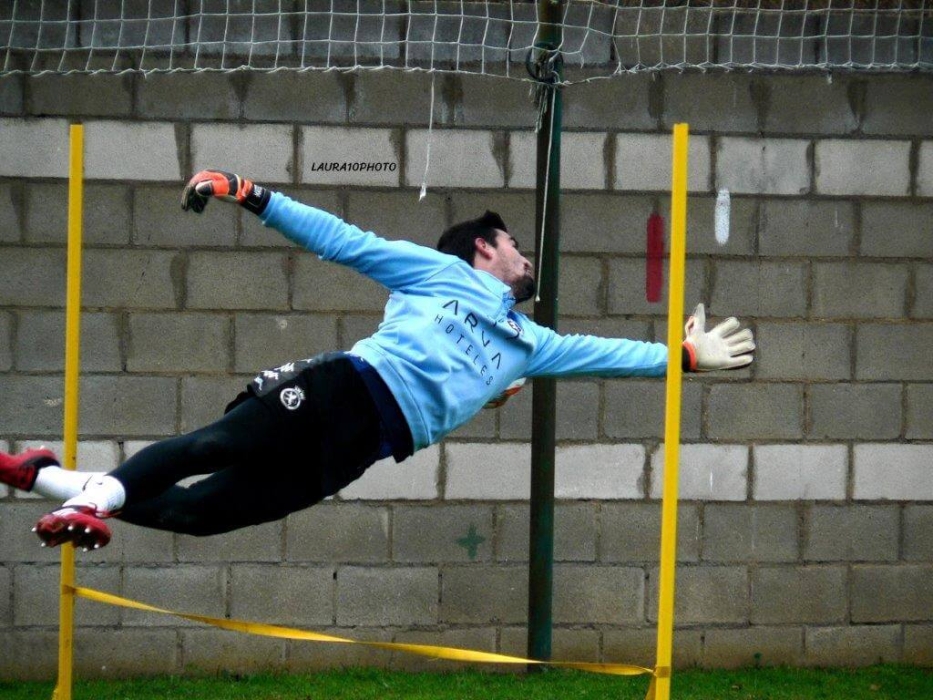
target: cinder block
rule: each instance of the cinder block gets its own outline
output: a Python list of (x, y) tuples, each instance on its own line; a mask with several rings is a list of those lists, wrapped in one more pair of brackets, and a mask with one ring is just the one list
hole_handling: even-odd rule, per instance
[(391, 458), (379, 461), (368, 469), (361, 478), (344, 488), (339, 495), (342, 500), (433, 500), (440, 496), (439, 470), (440, 446), (429, 446), (401, 463), (397, 463)]
[[(688, 259), (691, 265), (702, 265), (701, 261), (694, 262), (692, 256), (697, 255), (712, 255), (720, 257), (733, 256), (748, 256), (757, 254), (756, 245), (759, 223), (759, 204), (755, 198), (742, 196), (730, 197), (728, 240), (723, 244), (716, 240), (716, 196), (691, 195), (689, 207), (689, 231), (686, 242)], [(670, 229), (670, 198), (666, 195), (661, 201), (659, 209), (665, 219), (668, 230)]]
[(559, 564), (554, 567), (554, 622), (558, 624), (636, 624), (642, 622), (645, 616), (645, 577), (642, 568), (609, 566)]
[(12, 627), (13, 623), (12, 590), (13, 592), (13, 575), (14, 569), (5, 567), (0, 567), (0, 628), (7, 628)]
[(68, 121), (62, 119), (42, 119), (26, 120), (14, 118), (2, 118), (0, 122), (0, 176), (7, 177), (52, 178), (65, 178), (68, 174), (69, 135)]
[[(406, 168), (404, 186), (419, 187), (425, 179), (425, 164), (428, 163), (427, 184), (429, 188), (446, 187), (500, 188), (505, 185), (506, 156), (503, 144), (496, 132), (441, 129), (425, 130), (416, 129), (407, 131), (405, 158)], [(430, 142), (430, 162), (427, 161), (427, 149)]]
[[(647, 667), (653, 667), (656, 663), (656, 643), (657, 633), (655, 628), (623, 628), (621, 629), (606, 629), (603, 634), (603, 652), (605, 660), (611, 662), (633, 663)], [(674, 628), (673, 667), (677, 669), (688, 669), (695, 668), (701, 664), (704, 631), (693, 629)]]
[(176, 127), (171, 123), (148, 122), (127, 122), (104, 120), (88, 123), (85, 128), (85, 175), (88, 179), (181, 182), (184, 176), (182, 154)]
[(760, 379), (799, 380), (843, 380), (851, 378), (850, 346), (853, 334), (847, 325), (827, 323), (782, 323), (762, 322), (756, 324), (756, 345), (755, 358), (756, 376)]
[[(747, 493), (748, 469), (748, 447), (743, 445), (687, 444), (681, 446), (679, 469), (679, 498), (686, 500), (745, 501)], [(663, 443), (651, 456), (651, 498), (660, 498), (663, 491), (664, 467), (665, 456)]]
[(901, 662), (919, 666), (930, 666), (933, 661), (933, 625), (903, 625), (903, 653)]
[[(187, 432), (202, 427), (221, 418), (226, 407), (241, 391), (245, 390), (252, 376), (184, 376), (181, 383), (180, 431)], [(258, 372), (261, 368), (257, 366), (253, 372)]]
[(847, 448), (843, 445), (775, 445), (753, 445), (754, 473), (753, 498), (758, 501), (827, 500), (841, 500), (846, 497), (847, 463)]
[(603, 262), (597, 257), (564, 257), (560, 264), (558, 287), (560, 291), (560, 313), (565, 315), (597, 316), (605, 314), (605, 295), (606, 287), (603, 275)]
[(807, 312), (808, 267), (805, 263), (786, 261), (776, 262), (719, 260), (715, 264), (710, 307), (708, 311), (723, 315), (762, 317), (805, 317)]
[(133, 243), (145, 246), (162, 246), (174, 248), (219, 246), (232, 247), (236, 240), (236, 222), (239, 214), (238, 207), (222, 205), (209, 207), (200, 215), (182, 211), (179, 205), (180, 189), (176, 183), (169, 187), (137, 187), (134, 192)]
[[(670, 192), (672, 179), (672, 156), (673, 142), (670, 134), (636, 134), (629, 133), (615, 135), (614, 190)], [(689, 141), (687, 161), (688, 167), (688, 192), (709, 192), (711, 168), (709, 136), (694, 136)]]
[(685, 122), (690, 124), (691, 131), (702, 132), (757, 133), (759, 129), (758, 122), (758, 111), (754, 101), (752, 86), (755, 79), (752, 75), (737, 73), (717, 74), (672, 74), (663, 76), (663, 126), (670, 128), (676, 123)]
[(313, 256), (304, 255), (297, 258), (294, 265), (292, 307), (299, 310), (322, 311), (330, 312), (339, 311), (380, 311), (384, 308), (389, 292), (378, 283), (348, 267), (322, 261)]
[(299, 182), (330, 186), (343, 185), (397, 187), (400, 183), (401, 135), (397, 130), (319, 126), (301, 128), (299, 156)]
[(113, 537), (107, 547), (94, 554), (94, 561), (103, 561), (127, 565), (134, 564), (152, 565), (157, 564), (173, 564), (175, 560), (175, 539), (173, 534), (169, 532), (140, 527), (121, 522), (111, 524)]
[(21, 240), (26, 229), (28, 204), (27, 189), (24, 184), (17, 182), (0, 183), (0, 243), (15, 243)]
[(710, 629), (705, 631), (703, 645), (703, 666), (707, 668), (725, 669), (730, 668), (783, 666), (788, 667), (798, 666), (804, 652), (803, 648), (804, 630), (799, 627), (754, 627), (743, 629)]
[[(556, 435), (558, 440), (596, 440), (599, 435), (599, 386), (596, 382), (578, 381), (557, 381), (557, 418)], [(527, 384), (523, 391), (509, 400), (498, 412), (500, 421), (499, 436), (504, 439), (513, 440), (530, 440), (532, 427), (533, 387)]]
[[(24, 222), (25, 241), (66, 245), (68, 230), (68, 183), (28, 182), (20, 192), (10, 191), (12, 210), (9, 216), (18, 215)], [(97, 245), (121, 245), (129, 242), (132, 229), (131, 215), (132, 197), (132, 187), (122, 184), (111, 185), (86, 183), (84, 193), (82, 242), (85, 247)], [(15, 235), (21, 230), (19, 224), (11, 221), (9, 234)], [(177, 209), (178, 191), (173, 189), (172, 210)], [(0, 241), (4, 234), (0, 232)]]
[[(57, 665), (58, 631), (47, 631), (39, 629), (5, 631), (0, 637), (0, 673), (5, 679), (18, 680), (47, 680), (55, 676)], [(96, 636), (107, 636), (95, 631)]]
[(288, 308), (288, 260), (284, 254), (267, 252), (193, 252), (189, 258), (187, 276), (187, 307), (194, 309), (240, 309), (279, 310)]
[(878, 444), (855, 444), (854, 450), (853, 479), (853, 497), (858, 500), (901, 500), (906, 501), (933, 500), (933, 485), (929, 478), (929, 467), (933, 453), (933, 449), (930, 445)]
[(863, 132), (867, 134), (930, 136), (930, 125), (923, 115), (933, 109), (933, 101), (929, 92), (929, 82), (923, 75), (902, 75), (875, 76), (866, 83), (865, 112), (862, 127)]
[[(228, 120), (235, 120), (240, 117), (241, 109), (237, 83), (242, 76), (234, 73), (204, 72), (198, 73), (173, 72), (165, 74), (143, 74), (137, 82), (136, 93), (136, 113), (139, 118), (159, 120), (165, 119), (178, 122)], [(264, 82), (272, 76), (264, 75), (262, 80), (250, 83)], [(213, 166), (227, 168), (224, 164), (217, 162)], [(306, 104), (313, 104), (315, 100), (306, 100)]]
[(4, 538), (0, 544), (0, 561), (20, 565), (30, 563), (60, 563), (60, 553), (52, 548), (42, 548), (38, 539), (31, 533), (31, 529), (42, 515), (49, 511), (49, 502), (14, 500), (3, 503), (4, 516), (0, 521), (0, 533)]
[(288, 517), (286, 531), (286, 559), (290, 562), (320, 562), (379, 563), (388, 561), (390, 553), (390, 517), (387, 508), (353, 504), (337, 504), (329, 501), (293, 514)]
[[(862, 141), (835, 139), (817, 141), (814, 152), (815, 191), (824, 195), (906, 196), (910, 194), (909, 141)], [(872, 168), (863, 167), (867, 163), (872, 163)]]
[[(659, 302), (648, 302), (646, 298), (646, 266), (644, 258), (620, 258), (609, 260), (609, 273), (607, 294), (608, 300), (608, 309), (610, 314), (628, 315), (640, 314), (661, 316), (666, 314), (668, 303), (669, 285), (664, 283)], [(709, 298), (705, 292), (706, 276), (703, 264), (692, 264), (687, 266), (685, 283), (685, 299), (696, 300)], [(665, 281), (670, 279), (669, 264), (665, 261), (662, 274)], [(719, 313), (718, 307), (707, 309), (708, 314)], [(722, 312), (731, 314), (740, 312), (729, 309)]]
[(913, 268), (914, 280), (913, 299), (909, 313), (910, 318), (928, 320), (933, 318), (933, 265), (923, 264), (915, 264)]
[(865, 666), (886, 663), (894, 663), (900, 660), (900, 625), (861, 625), (846, 627), (809, 627), (805, 629), (805, 663), (821, 667), (841, 666), (846, 667)]
[(5, 434), (9, 435), (20, 434), (38, 436), (59, 437), (62, 432), (62, 409), (64, 398), (64, 384), (61, 376), (32, 376), (7, 374), (0, 376), (0, 394), (5, 398), (0, 404), (0, 422), (4, 427)]
[[(59, 624), (58, 602), (61, 588), (60, 565), (47, 566), (17, 566), (14, 571), (12, 587), (13, 611), (13, 624), (18, 627), (45, 626), (53, 627)], [(80, 566), (75, 573), (76, 585), (110, 592), (120, 590), (120, 571), (118, 566)], [(75, 608), (75, 625), (82, 627), (116, 626), (120, 623), (121, 609), (108, 605), (90, 604), (86, 605), (78, 604)]]
[(782, 505), (778, 506), (735, 504), (709, 504), (704, 509), (703, 542), (703, 560), (714, 562), (792, 562), (798, 559), (798, 536), (797, 513), (795, 506)]
[(85, 434), (112, 435), (131, 437), (175, 434), (176, 412), (177, 385), (174, 379), (161, 377), (144, 377), (109, 375), (91, 375), (81, 381), (80, 403), (81, 429)]
[[(823, 76), (811, 75), (768, 75), (757, 83), (767, 89), (767, 107), (763, 111), (763, 129), (769, 133), (804, 134), (851, 134), (858, 128), (860, 115), (856, 113), (850, 97), (852, 81), (845, 78), (828, 82)], [(800, 109), (801, 104), (809, 105), (807, 109)]]
[(880, 440), (897, 438), (901, 434), (902, 414), (902, 388), (900, 384), (834, 384), (811, 385), (809, 394), (810, 412), (810, 427), (807, 434), (813, 438)]
[(868, 623), (922, 621), (929, 620), (933, 597), (933, 566), (925, 563), (913, 565), (865, 565), (853, 567), (851, 583), (852, 606), (851, 621)]
[(557, 498), (566, 499), (637, 499), (642, 497), (644, 492), (644, 446), (636, 444), (622, 444), (562, 446), (557, 448), (555, 459), (555, 493)]
[[(371, 72), (363, 71), (353, 77), (353, 89), (349, 93), (348, 116), (350, 123), (363, 124), (392, 125), (404, 124), (413, 125), (427, 125), (431, 114), (431, 90), (432, 76), (421, 73), (392, 73), (390, 77), (385, 71)], [(423, 163), (419, 167), (423, 170)]]
[(283, 315), (236, 314), (234, 326), (235, 347), (234, 352), (234, 370), (241, 372), (257, 372), (261, 369), (279, 366), (291, 360), (313, 357), (323, 352), (332, 351), (338, 347), (336, 318), (332, 316), (291, 314)]
[[(488, 76), (464, 74), (445, 76), (445, 87), (454, 93), (455, 98), (450, 100), (453, 104), (444, 104), (441, 113), (445, 124), (468, 126), (472, 127), (479, 126), (530, 130), (534, 128), (537, 115), (525, 86), (519, 82), (510, 80), (490, 80)], [(567, 117), (567, 102), (565, 101), (563, 126), (570, 127)], [(574, 91), (567, 91), (568, 96)]]
[[(654, 199), (648, 196), (605, 194), (577, 194), (571, 193), (561, 198), (561, 249), (569, 252), (612, 253), (645, 253), (647, 220), (657, 206)], [(533, 226), (529, 220), (529, 229)]]
[[(251, 125), (206, 123), (191, 126), (191, 163), (192, 173), (207, 168), (222, 168), (227, 171), (241, 173), (253, 180), (265, 184), (288, 183), (296, 180), (296, 164), (294, 160), (294, 134), (292, 126), (272, 124)], [(243, 143), (249, 143), (249, 148), (242, 148)]]
[[(390, 652), (361, 645), (313, 643), (295, 640), (287, 642), (286, 669), (290, 672), (305, 672), (326, 669), (371, 668), (388, 668), (393, 657)], [(345, 628), (341, 627), (316, 630), (324, 634), (359, 640), (383, 642), (392, 642), (393, 632), (382, 627), (361, 627)]]
[(444, 624), (522, 624), (527, 620), (528, 566), (481, 565), (477, 566), (466, 566), (446, 567), (442, 579), (440, 613), (439, 621)]
[(916, 179), (916, 190), (918, 195), (923, 196), (930, 196), (933, 191), (933, 141), (923, 141), (920, 146), (919, 153), (919, 161)]
[(0, 77), (0, 114), (12, 116), (22, 116), (24, 112), (24, 94), (25, 76), (8, 73)]
[[(150, 675), (168, 675), (179, 673), (179, 653), (177, 649), (177, 632), (171, 629), (109, 629), (104, 633), (100, 630), (77, 630), (74, 645), (81, 652), (75, 654), (75, 675), (80, 679), (91, 678), (136, 677)], [(49, 648), (55, 649), (54, 641)]]
[(851, 505), (847, 506), (825, 505), (814, 505), (810, 509), (802, 543), (803, 558), (808, 561), (896, 561), (899, 557), (900, 527), (900, 509), (896, 506)]
[[(853, 203), (841, 201), (763, 200), (761, 204), (758, 234), (759, 248), (761, 255), (774, 256), (838, 257), (850, 255), (854, 242), (855, 213)], [(862, 244), (865, 245), (865, 212), (870, 205), (866, 204), (862, 210), (863, 231)]]
[(200, 537), (178, 534), (176, 540), (177, 560), (181, 562), (205, 563), (252, 562), (280, 562), (283, 551), (283, 533), (284, 525), (281, 520), (243, 528), (214, 536)]
[[(222, 618), (226, 613), (226, 599), (227, 575), (224, 567), (212, 566), (175, 565), (171, 571), (171, 576), (166, 575), (165, 569), (135, 566), (124, 568), (123, 591), (127, 597), (161, 608)], [(123, 624), (127, 627), (184, 627), (196, 624), (171, 616), (128, 609), (123, 611)]]
[[(242, 99), (242, 117), (250, 121), (300, 123), (344, 123), (347, 119), (347, 92), (344, 86), (347, 81), (347, 76), (337, 73), (281, 71), (283, 72), (263, 74), (261, 79), (249, 81)], [(313, 99), (295, 99), (296, 95), (313, 95)], [(377, 77), (387, 78), (386, 72)]]
[(82, 296), (84, 304), (91, 307), (120, 308), (177, 309), (177, 300), (183, 292), (183, 258), (173, 251), (145, 250), (90, 249), (85, 251), (82, 278)]
[[(606, 133), (566, 132), (561, 137), (560, 187), (567, 190), (605, 190), (608, 184), (608, 164), (606, 154)], [(511, 173), (509, 179), (509, 187), (523, 189), (536, 187), (537, 175), (537, 135), (533, 131), (521, 132), (513, 131), (510, 136)]]
[(12, 328), (13, 317), (10, 313), (4, 312), (0, 312), (0, 372), (6, 372), (10, 370), (13, 364), (13, 326)]
[(449, 500), (528, 500), (530, 491), (529, 456), (529, 446), (524, 443), (494, 443), (490, 444), (472, 443), (446, 443), (444, 447), (447, 466), (445, 498)]
[(906, 265), (871, 263), (815, 263), (813, 267), (813, 286), (812, 313), (814, 317), (831, 318), (879, 318), (892, 319), (901, 318), (905, 315), (908, 278), (908, 269)]
[(27, 306), (64, 307), (65, 303), (65, 251), (61, 249), (5, 247), (0, 258), (0, 276), (5, 281), (0, 290), (0, 307)]
[[(661, 503), (602, 503), (600, 519), (599, 561), (610, 563), (658, 562), (660, 553), (661, 521)], [(677, 511), (677, 562), (698, 562), (702, 537), (697, 507), (690, 504), (679, 504)]]
[(882, 201), (866, 201), (861, 204), (861, 237), (859, 251), (861, 255), (870, 257), (927, 258), (933, 256), (933, 243), (930, 239), (928, 222), (933, 214), (933, 205), (881, 200)]
[[(231, 364), (232, 324), (229, 318), (219, 315), (199, 313), (165, 314), (140, 314), (130, 314), (127, 343), (127, 371), (133, 372), (215, 372), (227, 370)], [(185, 354), (179, 354), (178, 348), (186, 348)]]
[[(607, 382), (605, 386), (604, 429), (607, 437), (618, 439), (662, 438), (665, 430), (665, 386), (662, 381), (652, 380), (645, 381), (633, 379)], [(702, 387), (700, 383), (687, 380), (682, 387), (681, 437), (687, 440), (697, 440), (701, 437), (702, 399)]]
[[(598, 541), (597, 524), (599, 505), (591, 503), (556, 502), (554, 513), (554, 561), (595, 561)], [(530, 541), (530, 507), (526, 505), (501, 505), (496, 508), (496, 561), (511, 563), (528, 561)]]
[[(407, 190), (395, 192), (372, 192), (359, 190), (350, 192), (347, 221), (365, 231), (371, 231), (384, 238), (391, 240), (408, 240), (434, 249), (442, 233), (447, 228), (446, 201), (447, 197), (430, 193), (421, 201), (417, 192)], [(474, 212), (467, 212), (463, 218), (476, 218), (484, 212), (482, 208)], [(495, 208), (484, 202), (484, 208)]]
[[(394, 626), (430, 625), (437, 624), (439, 619), (439, 571), (433, 567), (378, 568), (342, 567), (337, 570), (337, 625), (371, 625)], [(488, 592), (488, 582), (483, 589)]]
[(788, 567), (760, 568), (751, 570), (751, 621), (753, 625), (795, 623), (828, 624), (845, 622), (847, 613), (846, 570), (845, 566), (809, 566), (805, 567)]
[(469, 562), (474, 561), (487, 562), (491, 560), (494, 545), (493, 512), (489, 506), (445, 505), (428, 506), (397, 506), (393, 513), (393, 536), (392, 559), (397, 562), (412, 563)]
[(933, 324), (912, 324), (906, 325), (886, 323), (861, 323), (856, 328), (856, 355), (855, 378), (860, 380), (909, 381), (928, 381), (933, 379), (933, 369), (922, 349), (928, 347), (933, 340)]
[(469, 441), (474, 440), (478, 441), (495, 439), (497, 436), (497, 415), (500, 411), (493, 409), (481, 410), (470, 421), (451, 432), (448, 437), (452, 439), (465, 440)]
[[(110, 118), (129, 117), (133, 109), (133, 88), (134, 78), (130, 74), (118, 75), (48, 74), (31, 77), (29, 84), (29, 111), (38, 116), (61, 115), (79, 117), (106, 117)], [(183, 105), (184, 101), (179, 101), (176, 94), (174, 100)]]
[[(0, 485), (0, 499), (7, 498), (13, 490), (9, 487), (5, 485)], [(4, 440), (0, 440), (0, 451), (7, 452), (11, 452), (11, 447), (9, 443)]]
[[(745, 624), (749, 618), (749, 597), (748, 572), (744, 566), (690, 566), (681, 568), (677, 573), (677, 592), (674, 615), (679, 625), (728, 623)], [(658, 570), (654, 569), (650, 572), (648, 611), (649, 622), (656, 623), (658, 614)]]
[(787, 384), (730, 385), (720, 384), (711, 386), (708, 399), (707, 437), (716, 440), (739, 440), (792, 439), (802, 437), (803, 419), (803, 404), (802, 389), (799, 385)]
[(810, 172), (807, 154), (811, 142), (803, 139), (772, 139), (733, 137), (724, 137), (719, 140), (716, 159), (715, 190), (726, 188), (729, 192), (777, 195), (801, 195), (811, 191)]
[(933, 560), (933, 505), (917, 505), (911, 504), (904, 507), (903, 526), (903, 558), (908, 561), (924, 562)]
[(225, 630), (209, 629), (188, 629), (180, 633), (184, 672), (194, 674), (218, 674), (226, 672), (232, 675), (242, 673), (268, 672), (281, 669), (284, 665), (286, 641), (272, 638), (256, 638), (252, 635), (231, 633)]
[(230, 571), (230, 616), (237, 619), (261, 620), (268, 623), (292, 626), (317, 626), (334, 624), (334, 571), (332, 567), (313, 567), (250, 565), (233, 565)]

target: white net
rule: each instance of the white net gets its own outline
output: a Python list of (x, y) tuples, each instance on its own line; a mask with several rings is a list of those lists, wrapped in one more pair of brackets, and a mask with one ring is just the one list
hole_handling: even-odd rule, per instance
[[(3, 72), (44, 73), (142, 72), (224, 70), (345, 70), (386, 68), (471, 73), (530, 79), (524, 67), (539, 30), (538, 3), (531, 0), (464, 1), (439, 0), (0, 0), (0, 68)], [(587, 78), (658, 70), (816, 70), (915, 71), (933, 68), (933, 12), (924, 2), (841, 0), (564, 0), (561, 20), (563, 60)]]

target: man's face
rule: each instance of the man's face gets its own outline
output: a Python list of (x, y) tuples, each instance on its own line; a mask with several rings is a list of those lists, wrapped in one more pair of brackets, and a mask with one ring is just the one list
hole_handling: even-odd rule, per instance
[(504, 283), (510, 286), (517, 303), (528, 300), (535, 294), (536, 286), (532, 266), (528, 259), (524, 257), (518, 249), (517, 242), (514, 237), (502, 230), (497, 230), (493, 247), (495, 251), (491, 272)]

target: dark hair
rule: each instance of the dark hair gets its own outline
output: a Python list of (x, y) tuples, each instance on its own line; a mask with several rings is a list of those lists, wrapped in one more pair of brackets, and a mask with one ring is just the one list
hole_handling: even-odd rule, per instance
[(436, 248), (441, 252), (457, 256), (472, 266), (474, 261), (475, 253), (475, 238), (480, 238), (495, 246), (496, 230), (508, 231), (501, 217), (497, 213), (487, 210), (481, 217), (455, 224), (442, 233)]

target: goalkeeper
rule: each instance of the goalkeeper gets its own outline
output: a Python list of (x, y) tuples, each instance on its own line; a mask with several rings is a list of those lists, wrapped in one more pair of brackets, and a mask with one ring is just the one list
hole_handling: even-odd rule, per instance
[[(63, 506), (40, 518), (35, 530), (45, 546), (71, 542), (86, 549), (104, 546), (111, 537), (104, 519), (115, 516), (138, 525), (194, 535), (211, 535), (278, 519), (319, 502), (359, 478), (373, 462), (391, 456), (399, 463), (418, 450), (437, 442), (487, 405), (500, 405), (528, 376), (660, 376), (665, 373), (669, 354), (663, 344), (581, 335), (563, 336), (532, 321), (513, 306), (532, 297), (536, 288), (532, 268), (499, 216), (489, 211), (477, 219), (455, 224), (441, 235), (437, 251), (405, 241), (390, 242), (323, 211), (299, 203), (234, 174), (203, 170), (186, 183), (181, 208), (200, 213), (212, 197), (236, 202), (296, 243), (327, 260), (350, 266), (390, 290), (384, 319), (374, 335), (355, 344), (348, 353), (328, 353), (261, 372), (212, 425), (147, 446), (109, 474), (66, 471), (48, 449), (34, 449), (15, 456), (0, 453), (0, 482), (65, 501)], [(751, 332), (732, 318), (707, 331), (702, 303), (688, 321), (681, 361), (687, 371), (723, 370), (749, 365), (755, 345)], [(186, 487), (177, 483), (196, 474), (208, 476)]]

